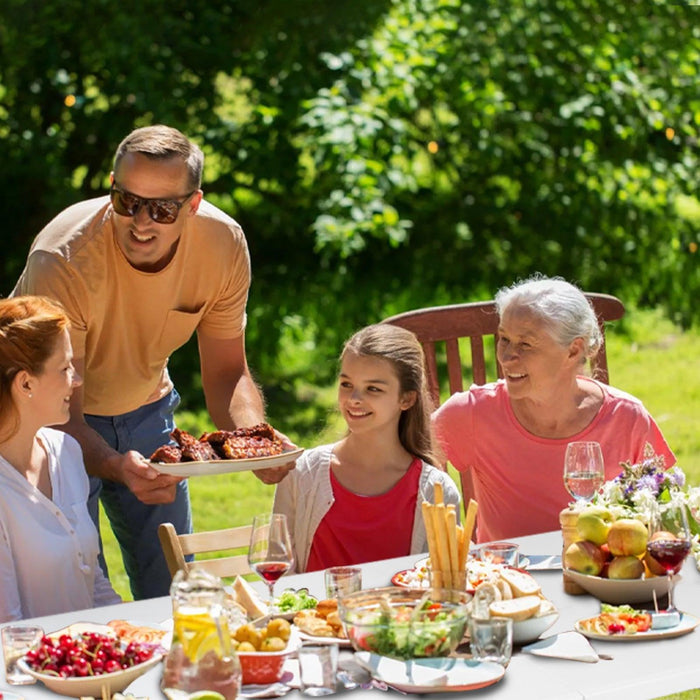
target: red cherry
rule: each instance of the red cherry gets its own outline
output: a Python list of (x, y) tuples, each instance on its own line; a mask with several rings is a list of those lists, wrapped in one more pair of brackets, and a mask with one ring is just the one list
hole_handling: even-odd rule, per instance
[(82, 658), (75, 661), (73, 665), (74, 673), (76, 676), (83, 677), (89, 675), (90, 671), (90, 666), (87, 661), (83, 658)]
[(119, 662), (113, 659), (109, 659), (104, 665), (105, 673), (110, 673), (121, 670), (121, 666)]

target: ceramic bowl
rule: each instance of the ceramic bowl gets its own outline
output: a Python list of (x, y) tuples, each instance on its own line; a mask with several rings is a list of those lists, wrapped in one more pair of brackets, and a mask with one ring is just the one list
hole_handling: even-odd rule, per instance
[(27, 664), (24, 659), (19, 659), (18, 664), (22, 670), (40, 681), (50, 690), (58, 694), (78, 698), (88, 696), (99, 698), (103, 696), (103, 688), (105, 688), (108, 697), (127, 688), (132, 682), (160, 662), (162, 658), (162, 653), (157, 653), (149, 660), (126, 669), (96, 676), (74, 677), (65, 678), (36, 671)]
[(280, 681), (284, 673), (284, 662), (288, 657), (296, 652), (301, 643), (298, 630), (293, 626), (286, 648), (277, 652), (263, 652), (259, 651), (243, 652), (238, 651), (237, 654), (241, 667), (243, 685), (253, 684), (260, 685), (269, 685)]
[(513, 643), (518, 645), (527, 644), (535, 641), (559, 619), (559, 612), (554, 612), (546, 615), (531, 618), (513, 623)]
[[(662, 576), (638, 579), (611, 579), (583, 574), (569, 569), (565, 569), (566, 575), (587, 592), (603, 602), (616, 605), (652, 602), (655, 594), (659, 600), (667, 595), (668, 587), (667, 578)], [(681, 575), (677, 574), (673, 576), (674, 584), (681, 580)]]

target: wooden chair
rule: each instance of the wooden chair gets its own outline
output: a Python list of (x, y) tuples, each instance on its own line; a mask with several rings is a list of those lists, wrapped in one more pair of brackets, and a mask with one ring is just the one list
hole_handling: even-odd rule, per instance
[[(438, 358), (442, 357), (442, 346), (443, 342), (449, 395), (464, 390), (464, 373), (470, 373), (470, 383), (481, 385), (502, 377), (502, 370), (496, 358), (496, 348), (499, 320), (494, 300), (424, 308), (401, 313), (381, 321), (411, 330), (420, 341), (424, 351), (429, 390), (435, 407), (440, 405), (441, 387)], [(625, 312), (622, 302), (614, 296), (595, 293), (585, 293), (596, 314), (603, 339), (600, 350), (591, 362), (591, 374), (599, 380), (608, 384), (609, 378), (605, 342), (605, 322), (621, 319)], [(474, 493), (470, 472), (461, 472), (460, 476), (465, 508)], [(460, 351), (460, 339), (468, 339), (471, 352), (471, 366), (462, 362)], [(484, 338), (492, 338), (492, 355), (487, 362)]]
[[(190, 570), (195, 566), (223, 578), (233, 577), (240, 574), (252, 573), (246, 557), (253, 526), (246, 526), (182, 535), (178, 535), (172, 523), (161, 523), (158, 529), (158, 534), (171, 577), (180, 569)], [(244, 548), (246, 553), (223, 556), (216, 558), (186, 561), (185, 556), (216, 552), (224, 552)]]

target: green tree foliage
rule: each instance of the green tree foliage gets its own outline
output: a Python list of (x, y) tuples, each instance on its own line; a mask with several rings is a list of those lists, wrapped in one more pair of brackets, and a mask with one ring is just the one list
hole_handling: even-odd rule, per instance
[[(250, 361), (275, 392), (295, 393), (297, 379), (311, 366), (318, 382), (329, 376), (341, 342), (354, 328), (405, 308), (492, 295), (496, 288), (535, 271), (562, 275), (591, 289), (616, 293), (630, 303), (664, 304), (676, 319), (688, 324), (699, 317), (693, 299), (700, 291), (697, 179), (700, 102), (697, 89), (700, 60), (700, 8), (649, 0), (509, 0), (428, 0), (318, 1), (144, 0), (140, 2), (5, 0), (0, 28), (0, 214), (6, 223), (0, 293), (11, 291), (33, 237), (52, 216), (71, 202), (105, 193), (114, 147), (131, 128), (159, 121), (177, 126), (201, 144), (207, 155), (204, 187), (207, 197), (237, 218), (248, 234), (254, 270), (248, 332)], [(172, 367), (187, 398), (197, 396), (195, 347), (176, 355)], [(301, 346), (312, 361), (305, 362), (285, 349)]]
[(687, 323), (697, 311), (688, 290), (699, 288), (697, 175), (700, 108), (697, 89), (700, 52), (699, 8), (638, 2), (535, 0), (506, 3), (462, 2), (458, 0), (399, 0), (375, 34), (357, 43), (350, 52), (325, 58), (339, 76), (308, 105), (305, 149), (312, 151), (321, 212), (314, 222), (319, 247), (347, 257), (377, 248), (373, 239), (387, 240), (410, 254), (410, 263), (397, 265), (419, 296), (429, 300), (433, 289), (443, 287), (457, 297), (482, 284), (488, 290), (535, 270), (576, 279), (588, 288), (610, 291), (647, 304), (663, 303)]

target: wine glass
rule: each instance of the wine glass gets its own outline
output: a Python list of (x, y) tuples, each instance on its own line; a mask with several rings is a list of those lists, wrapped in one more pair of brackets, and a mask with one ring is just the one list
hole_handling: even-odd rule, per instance
[(668, 603), (666, 608), (670, 611), (675, 610), (672, 597), (673, 585), (673, 574), (677, 572), (690, 550), (691, 546), (690, 534), (685, 504), (676, 496), (666, 503), (656, 503), (655, 507), (649, 522), (649, 539), (647, 545), (647, 553), (666, 571), (668, 583)]
[(251, 568), (264, 580), (268, 587), (271, 607), (274, 597), (274, 583), (289, 570), (294, 560), (291, 541), (286, 515), (275, 513), (254, 516), (248, 555), (248, 561)]
[(590, 501), (603, 484), (605, 477), (603, 456), (599, 442), (583, 441), (577, 441), (567, 444), (564, 466), (564, 483), (567, 490), (576, 501)]

